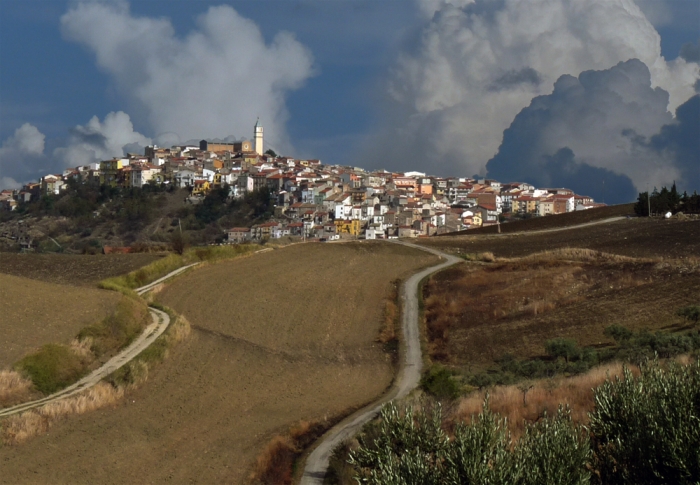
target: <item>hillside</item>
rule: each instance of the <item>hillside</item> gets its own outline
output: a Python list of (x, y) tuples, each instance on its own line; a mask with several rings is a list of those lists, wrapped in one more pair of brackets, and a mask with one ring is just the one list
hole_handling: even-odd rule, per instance
[(27, 353), (47, 343), (69, 343), (77, 334), (81, 328), (98, 322), (114, 310), (121, 297), (118, 293), (105, 290), (78, 288), (65, 285), (52, 284), (4, 274), (0, 274), (0, 319), (2, 330), (0, 334), (0, 369), (11, 365)]
[(464, 235), (419, 239), (416, 243), (448, 251), (464, 254), (486, 252), (491, 252), (498, 257), (520, 257), (540, 251), (571, 247), (590, 249), (633, 257), (667, 257), (676, 258), (697, 256), (700, 252), (700, 225), (699, 221), (668, 220), (656, 218), (632, 218), (612, 222), (552, 232), (536, 232), (519, 234), (483, 235)]
[(391, 357), (377, 342), (385, 297), (389, 294), (391, 282), (435, 261), (434, 257), (396, 244), (300, 244), (229, 262), (205, 267), (175, 280), (157, 298), (187, 316), (194, 328), (190, 338), (173, 349), (169, 358), (150, 375), (148, 382), (115, 407), (61, 421), (48, 433), (19, 446), (0, 449), (4, 476), (16, 483), (38, 482), (149, 483), (158, 482), (243, 483), (257, 454), (276, 433), (284, 432), (296, 422), (328, 419), (373, 399), (391, 383), (393, 372)]

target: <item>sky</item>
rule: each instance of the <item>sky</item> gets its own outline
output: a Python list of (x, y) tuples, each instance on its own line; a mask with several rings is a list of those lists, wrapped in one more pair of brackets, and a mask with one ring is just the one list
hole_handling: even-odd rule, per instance
[(609, 203), (633, 201), (638, 192), (676, 182), (680, 190), (700, 190), (700, 3), (695, 0), (257, 0), (237, 1), (175, 0), (120, 1), (0, 0), (0, 188), (11, 188), (63, 169), (142, 150), (148, 143), (165, 146), (207, 139), (250, 139), (257, 117), (264, 127), (266, 148), (297, 158), (319, 158), (324, 162), (401, 171), (416, 170), (440, 176), (491, 177), (503, 182), (522, 181), (541, 186), (565, 186)]

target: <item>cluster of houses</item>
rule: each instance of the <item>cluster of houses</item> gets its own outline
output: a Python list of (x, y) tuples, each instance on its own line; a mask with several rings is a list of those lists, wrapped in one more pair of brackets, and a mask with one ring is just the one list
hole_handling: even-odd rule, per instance
[(199, 146), (147, 147), (143, 155), (133, 154), (44, 176), (38, 183), (27, 184), (20, 190), (5, 190), (0, 193), (0, 205), (12, 211), (20, 201), (28, 202), (44, 194), (60, 194), (70, 178), (118, 187), (142, 187), (146, 184), (169, 184), (190, 189), (193, 202), (215, 188), (228, 187), (230, 197), (236, 198), (265, 187), (275, 202), (274, 220), (249, 227), (239, 227), (228, 230), (228, 240), (232, 243), (290, 236), (319, 239), (417, 237), (456, 231), (499, 223), (499, 215), (510, 214), (545, 216), (598, 206), (590, 197), (577, 195), (567, 188), (537, 188), (524, 182), (501, 183), (495, 180), (453, 177), (437, 177), (418, 172), (399, 173), (382, 170), (369, 171), (355, 167), (322, 164), (320, 160), (306, 160), (278, 156), (271, 151), (262, 153), (262, 127), (256, 122), (253, 141), (226, 143), (201, 141)]

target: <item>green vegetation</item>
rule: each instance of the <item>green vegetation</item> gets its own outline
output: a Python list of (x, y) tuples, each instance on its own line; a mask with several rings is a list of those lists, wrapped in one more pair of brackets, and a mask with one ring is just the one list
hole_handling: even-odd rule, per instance
[(120, 301), (115, 312), (96, 324), (83, 328), (78, 335), (78, 340), (81, 341), (87, 338), (92, 338), (92, 345), (90, 349), (97, 358), (120, 350), (129, 345), (141, 332), (144, 327), (148, 324), (150, 317), (147, 306), (141, 299), (124, 296)]
[(421, 411), (414, 411), (410, 406), (401, 412), (393, 403), (383, 407), (379, 420), (365, 426), (355, 445), (345, 443), (337, 448), (331, 460), (331, 475), (336, 482), (347, 483), (352, 479), (359, 483), (376, 484), (543, 484), (658, 485), (667, 484), (692, 485), (700, 482), (700, 359), (686, 367), (673, 363), (666, 369), (655, 360), (641, 366), (639, 378), (626, 370), (621, 378), (609, 380), (595, 390), (595, 409), (590, 415), (590, 426), (586, 429), (572, 422), (570, 411), (562, 407), (554, 416), (543, 415), (535, 424), (527, 424), (521, 437), (515, 441), (508, 432), (506, 420), (490, 410), (487, 395), (483, 412), (473, 416), (470, 422), (449, 423), (443, 416), (440, 407), (427, 403)]
[(248, 254), (260, 248), (251, 244), (241, 245), (211, 246), (184, 249), (183, 254), (171, 254), (125, 275), (107, 279), (101, 282), (100, 287), (107, 289), (115, 289), (120, 288), (133, 289), (138, 288), (154, 281), (183, 266), (197, 262), (218, 261), (236, 258), (241, 255)]
[(626, 369), (623, 378), (605, 382), (595, 392), (595, 410), (591, 415), (590, 428), (594, 455), (593, 464), (599, 475), (599, 484), (696, 484), (700, 482), (700, 360), (686, 367), (672, 363), (668, 369), (663, 369), (657, 360), (641, 367), (641, 374), (637, 379)]
[(649, 216), (649, 208), (652, 214), (664, 214), (668, 212), (677, 213), (677, 212), (694, 213), (700, 213), (700, 195), (695, 192), (691, 195), (685, 193), (681, 195), (677, 191), (675, 181), (670, 190), (664, 187), (659, 192), (655, 187), (651, 195), (650, 201), (648, 192), (639, 194), (637, 202), (634, 207), (635, 214), (639, 216)]
[(23, 358), (15, 365), (16, 370), (25, 374), (30, 378), (37, 390), (47, 395), (55, 392), (75, 382), (87, 372), (87, 364), (77, 354), (67, 346), (56, 344), (46, 344), (38, 351)]
[(691, 305), (682, 308), (678, 310), (677, 315), (680, 316), (693, 323), (696, 324), (700, 321), (700, 306), (696, 305)]
[(474, 387), (483, 388), (493, 385), (510, 385), (525, 379), (531, 379), (552, 377), (556, 375), (574, 375), (583, 373), (597, 365), (614, 360), (638, 364), (656, 356), (663, 358), (670, 358), (681, 354), (700, 351), (700, 331), (696, 330), (680, 333), (659, 332), (653, 333), (646, 331), (633, 332), (625, 327), (614, 325), (606, 328), (604, 333), (615, 340), (616, 345), (597, 349), (579, 346), (574, 339), (552, 339), (545, 343), (546, 356), (520, 361), (508, 353), (497, 360), (498, 368), (491, 369), (468, 376), (468, 383)]
[(420, 385), (423, 390), (439, 399), (456, 399), (461, 393), (460, 385), (453, 379), (454, 373), (444, 367), (437, 365), (433, 365), (425, 372), (421, 379)]
[(504, 420), (489, 410), (487, 400), (484, 412), (475, 417), (472, 422), (458, 424), (451, 440), (442, 426), (443, 419), (440, 406), (430, 411), (415, 412), (410, 407), (402, 413), (391, 403), (383, 408), (379, 425), (367, 427), (358, 439), (360, 448), (349, 453), (348, 461), (356, 468), (358, 482), (378, 485), (403, 484), (440, 485), (481, 483), (523, 485), (548, 483), (567, 484), (584, 484), (590, 481), (590, 472), (585, 468), (591, 454), (588, 439), (579, 427), (573, 424), (567, 411), (562, 409), (555, 415), (527, 428), (524, 436), (513, 446)]

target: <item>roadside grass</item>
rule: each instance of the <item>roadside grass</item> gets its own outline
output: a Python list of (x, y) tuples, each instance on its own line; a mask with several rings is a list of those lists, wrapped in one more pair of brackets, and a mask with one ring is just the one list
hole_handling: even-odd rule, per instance
[(131, 361), (104, 379), (116, 388), (131, 389), (146, 381), (148, 377), (149, 370), (156, 364), (161, 362), (167, 358), (172, 347), (189, 336), (191, 329), (190, 323), (184, 316), (176, 314), (173, 310), (160, 304), (154, 303), (153, 306), (167, 313), (171, 317), (171, 322), (167, 330), (150, 345), (140, 353)]
[(142, 299), (123, 296), (115, 312), (97, 324), (86, 327), (80, 331), (77, 338), (79, 342), (89, 338), (93, 342), (90, 348), (96, 359), (102, 359), (128, 346), (150, 322), (150, 314), (147, 306)]
[(116, 404), (124, 396), (124, 389), (114, 387), (107, 383), (101, 382), (80, 394), (56, 401), (45, 405), (4, 419), (1, 424), (2, 428), (2, 443), (9, 445), (18, 445), (30, 438), (47, 432), (56, 421), (66, 416), (85, 413), (100, 408)]
[(322, 421), (301, 421), (293, 426), (284, 434), (275, 435), (260, 454), (257, 459), (252, 473), (250, 477), (250, 482), (257, 485), (289, 485), (293, 483), (298, 458), (302, 455), (305, 449), (313, 443), (334, 424), (326, 419)]
[(401, 285), (401, 281), (397, 279), (392, 281), (390, 285), (390, 291), (384, 301), (384, 307), (379, 335), (376, 341), (384, 345), (384, 350), (392, 355), (392, 360), (396, 365), (398, 358), (398, 349), (399, 343), (398, 330), (401, 324), (401, 314), (399, 292)]
[(260, 245), (250, 244), (237, 245), (212, 246), (188, 248), (182, 255), (170, 254), (143, 267), (124, 275), (106, 279), (99, 283), (101, 288), (112, 289), (124, 288), (133, 290), (152, 282), (183, 266), (198, 262), (212, 262), (233, 259), (260, 249)]
[(75, 382), (87, 373), (87, 363), (68, 346), (57, 344), (46, 344), (37, 351), (24, 357), (15, 365), (15, 369), (26, 375), (31, 381), (36, 389), (45, 395), (51, 394)]
[(32, 381), (25, 377), (15, 370), (2, 370), (0, 373), (0, 407), (8, 407), (29, 400), (33, 397)]

